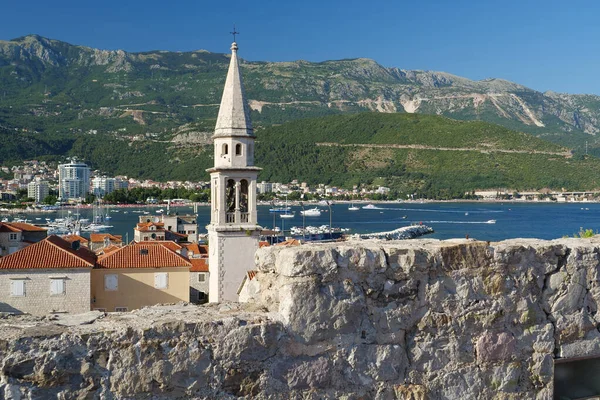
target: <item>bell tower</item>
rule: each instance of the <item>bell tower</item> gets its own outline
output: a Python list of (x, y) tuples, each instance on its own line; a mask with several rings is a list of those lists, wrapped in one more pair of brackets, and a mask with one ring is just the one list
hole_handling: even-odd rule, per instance
[(213, 138), (214, 144), (214, 167), (208, 170), (211, 177), (211, 223), (207, 226), (209, 243), (209, 302), (238, 301), (237, 291), (247, 271), (254, 268), (254, 255), (258, 247), (260, 228), (257, 224), (256, 191), (257, 175), (261, 169), (254, 166), (254, 144), (255, 140), (237, 56), (238, 45), (233, 41), (231, 48), (232, 53)]

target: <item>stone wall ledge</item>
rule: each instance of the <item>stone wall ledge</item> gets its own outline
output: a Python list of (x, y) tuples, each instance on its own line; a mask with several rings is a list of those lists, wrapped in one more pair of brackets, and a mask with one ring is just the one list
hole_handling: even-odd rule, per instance
[(554, 240), (518, 239), (493, 243), (470, 240), (359, 241), (305, 246), (260, 248), (256, 255), (256, 292), (248, 304), (226, 303), (214, 305), (163, 305), (125, 313), (47, 317), (17, 316), (0, 318), (0, 398), (62, 397), (67, 398), (305, 398), (454, 399), (477, 398), (520, 399), (551, 399), (553, 390), (553, 358), (600, 355), (600, 316), (597, 311), (600, 300), (600, 238)]

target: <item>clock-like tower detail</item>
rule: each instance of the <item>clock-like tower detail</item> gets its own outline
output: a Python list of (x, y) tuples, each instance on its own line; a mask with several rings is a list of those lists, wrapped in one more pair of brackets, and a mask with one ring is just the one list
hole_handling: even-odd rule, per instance
[(237, 292), (246, 272), (254, 268), (254, 255), (258, 247), (260, 228), (257, 223), (256, 193), (257, 175), (261, 169), (254, 166), (254, 144), (255, 140), (237, 56), (238, 45), (234, 42), (231, 47), (232, 53), (213, 138), (214, 142), (214, 167), (208, 170), (211, 177), (211, 223), (207, 226), (209, 243), (209, 302), (238, 301)]

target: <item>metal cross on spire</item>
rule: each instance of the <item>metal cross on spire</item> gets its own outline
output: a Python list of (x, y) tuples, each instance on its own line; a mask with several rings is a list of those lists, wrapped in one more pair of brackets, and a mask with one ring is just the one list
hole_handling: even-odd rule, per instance
[(234, 25), (233, 32), (230, 32), (230, 34), (232, 34), (234, 39), (234, 43), (236, 41), (235, 38), (237, 34), (239, 34), (241, 33), (236, 31), (235, 23)]

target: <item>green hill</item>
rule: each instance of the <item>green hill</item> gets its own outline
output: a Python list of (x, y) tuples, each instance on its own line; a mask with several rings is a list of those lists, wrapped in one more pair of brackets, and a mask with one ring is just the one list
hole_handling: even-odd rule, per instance
[(417, 193), (432, 198), (458, 198), (475, 189), (502, 188), (518, 190), (549, 188), (558, 189), (600, 188), (600, 160), (593, 157), (571, 157), (571, 153), (563, 147), (549, 143), (531, 136), (488, 123), (457, 121), (437, 116), (400, 114), (383, 114), (368, 113), (296, 121), (258, 131), (257, 162), (265, 169), (259, 179), (284, 182), (297, 179), (313, 183), (329, 183), (337, 185), (375, 184), (389, 186), (400, 194)]

